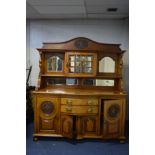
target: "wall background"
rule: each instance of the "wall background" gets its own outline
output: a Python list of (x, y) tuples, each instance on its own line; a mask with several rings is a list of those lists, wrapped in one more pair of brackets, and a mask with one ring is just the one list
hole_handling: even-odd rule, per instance
[[(36, 48), (41, 48), (42, 46), (42, 42), (60, 42), (69, 40), (76, 37), (86, 37), (98, 42), (109, 43), (116, 43), (121, 44), (121, 49), (126, 51), (123, 58), (124, 62), (123, 75), (124, 79), (125, 89), (128, 94), (129, 84), (129, 49), (129, 23), (128, 19), (114, 19), (108, 20), (110, 19), (98, 20), (73, 20), (69, 19), (71, 20), (27, 20), (26, 29), (26, 36), (27, 34), (26, 43), (26, 65), (27, 69), (31, 64), (32, 66), (32, 70), (29, 82), (30, 85), (35, 86), (37, 85), (37, 81), (39, 70), (39, 54), (36, 50)], [(128, 118), (128, 105), (127, 107), (127, 120)], [(127, 99), (127, 104), (128, 102), (128, 97)]]

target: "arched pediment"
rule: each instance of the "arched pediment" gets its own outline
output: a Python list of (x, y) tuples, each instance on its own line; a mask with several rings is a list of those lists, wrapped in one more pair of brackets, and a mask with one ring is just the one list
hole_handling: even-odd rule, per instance
[(93, 51), (97, 51), (116, 53), (120, 53), (124, 52), (119, 48), (120, 44), (110, 44), (97, 42), (87, 38), (83, 37), (77, 37), (79, 38), (75, 38), (64, 42), (51, 43), (53, 42), (45, 42), (43, 43), (43, 47), (38, 49), (40, 51), (45, 51), (58, 50), (67, 51), (65, 50), (72, 51), (89, 51), (89, 52)]

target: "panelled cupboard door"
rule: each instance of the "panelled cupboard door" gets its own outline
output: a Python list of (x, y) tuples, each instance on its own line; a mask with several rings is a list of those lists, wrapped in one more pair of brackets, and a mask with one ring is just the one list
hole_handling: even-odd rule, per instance
[(94, 115), (95, 116), (91, 115), (89, 116), (81, 116), (79, 119), (79, 121), (80, 131), (79, 131), (81, 136), (86, 137), (97, 136), (99, 133), (99, 123), (100, 125), (99, 121), (99, 117)]
[(37, 100), (37, 109), (36, 113), (37, 117), (36, 115), (37, 122), (36, 127), (38, 132), (41, 133), (59, 133), (60, 124), (59, 103), (57, 98), (47, 97), (38, 97)]
[(61, 133), (64, 137), (71, 138), (73, 137), (73, 116), (65, 115), (61, 115)]
[(123, 124), (124, 126), (123, 120), (124, 122), (123, 108), (124, 100), (105, 100), (104, 103), (104, 109), (103, 124), (104, 122), (103, 127), (103, 137), (106, 138), (121, 138), (122, 134), (125, 134), (123, 133), (122, 133), (124, 129), (122, 128), (124, 128)]

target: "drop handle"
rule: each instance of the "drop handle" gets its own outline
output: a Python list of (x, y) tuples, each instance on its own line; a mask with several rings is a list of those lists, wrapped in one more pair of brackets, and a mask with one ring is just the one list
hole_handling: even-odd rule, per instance
[(92, 100), (88, 100), (88, 105), (92, 105), (93, 103), (93, 101)]
[(66, 111), (69, 112), (73, 111), (72, 110), (72, 108), (70, 107), (66, 107)]
[(88, 108), (88, 113), (94, 112), (93, 111), (93, 109), (92, 108)]
[(67, 100), (67, 104), (68, 106), (72, 106), (72, 101), (71, 100)]

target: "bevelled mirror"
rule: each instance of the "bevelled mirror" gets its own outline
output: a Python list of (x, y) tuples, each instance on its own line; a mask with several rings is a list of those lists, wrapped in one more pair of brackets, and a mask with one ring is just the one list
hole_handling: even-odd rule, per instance
[(77, 79), (73, 78), (67, 78), (66, 81), (66, 85), (77, 85)]
[(61, 58), (57, 56), (51, 56), (53, 57), (49, 57), (47, 60), (47, 71), (50, 72), (62, 72), (63, 64), (63, 62)]
[(106, 57), (102, 58), (99, 62), (99, 72), (102, 73), (115, 73), (115, 61), (110, 57)]
[(46, 80), (46, 84), (47, 86), (56, 85), (65, 85), (66, 83), (66, 79), (64, 78), (47, 78)]
[(105, 86), (114, 87), (114, 83), (115, 85), (114, 80), (104, 79), (85, 79), (83, 84), (87, 86)]
[(97, 80), (96, 81), (96, 86), (108, 86), (113, 87), (114, 85), (114, 80), (110, 80), (106, 79), (102, 80), (104, 79), (99, 79)]

